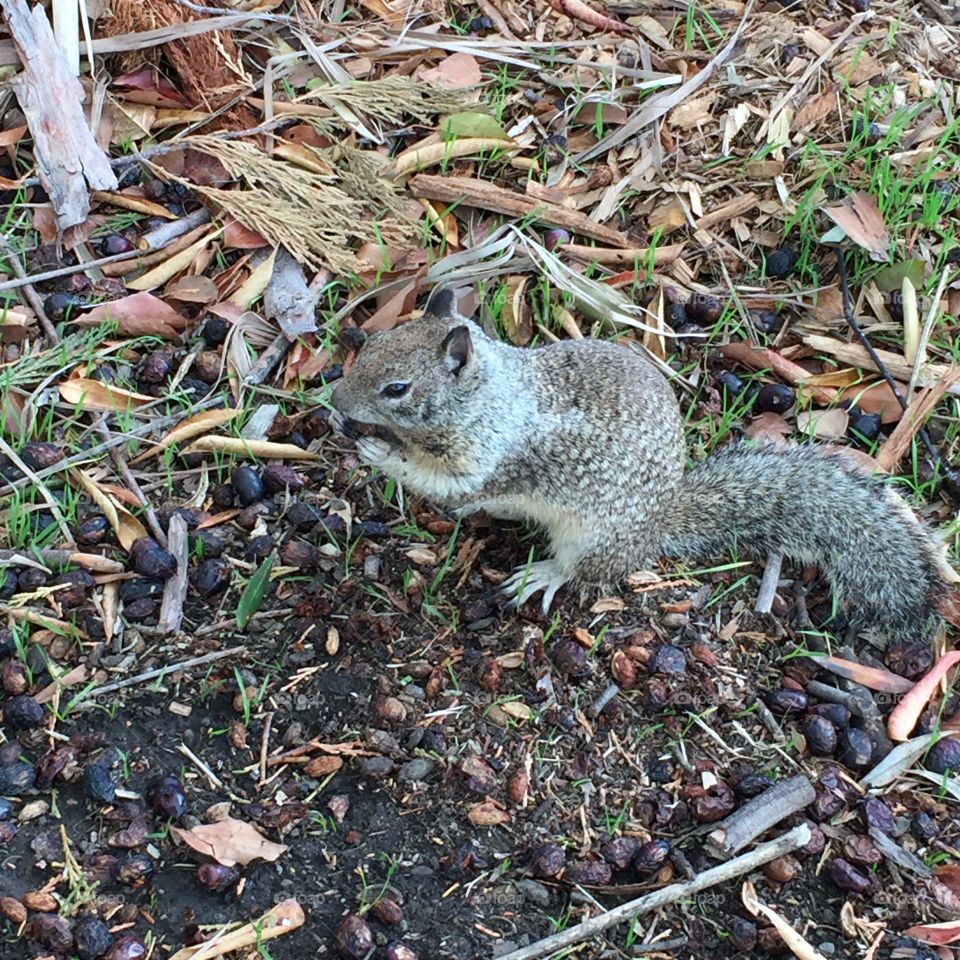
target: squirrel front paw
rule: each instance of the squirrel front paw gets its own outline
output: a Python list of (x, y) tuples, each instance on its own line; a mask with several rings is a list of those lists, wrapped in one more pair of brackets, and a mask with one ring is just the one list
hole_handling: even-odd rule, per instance
[(569, 577), (562, 572), (554, 560), (545, 560), (527, 564), (516, 568), (509, 578), (501, 585), (500, 593), (513, 595), (509, 605), (519, 607), (536, 594), (542, 591), (543, 595), (541, 607), (544, 614), (548, 613), (557, 591), (568, 582)]

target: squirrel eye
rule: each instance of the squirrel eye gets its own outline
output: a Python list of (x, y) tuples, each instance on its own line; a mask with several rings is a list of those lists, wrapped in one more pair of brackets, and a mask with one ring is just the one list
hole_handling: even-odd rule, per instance
[(381, 394), (388, 398), (399, 398), (405, 395), (410, 386), (409, 382), (392, 382), (384, 385), (381, 389)]

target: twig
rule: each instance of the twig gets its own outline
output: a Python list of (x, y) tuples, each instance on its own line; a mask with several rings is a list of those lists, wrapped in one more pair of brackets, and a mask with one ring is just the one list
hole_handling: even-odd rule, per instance
[(270, 711), (265, 715), (260, 754), (260, 786), (266, 782), (267, 774), (267, 765), (269, 741), (272, 724), (274, 715), (274, 711)]
[(768, 554), (754, 610), (758, 613), (771, 613), (772, 605), (779, 583), (783, 554), (777, 550), (772, 550)]
[(731, 857), (765, 831), (796, 813), (815, 800), (815, 791), (806, 776), (800, 774), (776, 783), (749, 801), (719, 824), (708, 836), (707, 848), (715, 857)]
[[(880, 359), (870, 342), (859, 325), (854, 314), (852, 299), (848, 281), (843, 252), (839, 247), (835, 247), (838, 270), (838, 276), (842, 297), (845, 320), (859, 340), (904, 411), (908, 410), (908, 402), (900, 391), (896, 382)], [(925, 428), (922, 427), (917, 431), (934, 464), (939, 466), (947, 476), (953, 472), (943, 463), (937, 450), (932, 443)]]
[(802, 847), (810, 841), (811, 833), (809, 825), (801, 824), (779, 838), (761, 845), (748, 853), (705, 871), (690, 881), (670, 885), (619, 906), (599, 916), (585, 920), (576, 926), (545, 938), (529, 946), (502, 956), (498, 960), (535, 960), (598, 936), (617, 924), (686, 898), (721, 883), (731, 880)]
[(281, 333), (267, 347), (247, 373), (243, 380), (244, 386), (255, 386), (263, 383), (272, 370), (284, 357), (292, 345), (292, 341)]
[(41, 299), (34, 289), (32, 280), (21, 263), (17, 253), (6, 233), (0, 232), (0, 247), (3, 251), (4, 256), (23, 289), (24, 295), (37, 317), (46, 334), (49, 341), (54, 344), (59, 343), (59, 335), (47, 316)]
[(203, 761), (185, 744), (181, 743), (177, 749), (193, 763), (207, 778), (212, 788), (223, 788), (223, 783), (210, 768), (207, 764)]
[[(28, 565), (43, 569), (45, 564), (51, 567), (64, 567), (72, 564), (83, 567), (96, 573), (122, 573), (125, 568), (122, 563), (100, 555), (55, 548), (38, 548), (31, 545), (29, 554), (16, 550), (0, 549), (0, 567), (8, 565)], [(37, 556), (42, 562), (38, 563)]]
[(170, 673), (183, 671), (228, 657), (246, 652), (246, 646), (239, 646), (228, 649), (216, 651), (202, 656), (171, 664), (152, 670), (109, 684), (82, 692), (75, 699), (74, 703), (78, 703), (92, 696), (99, 696), (132, 686), (144, 682), (163, 677)]
[[(138, 482), (118, 449), (115, 447), (110, 450), (110, 455), (118, 472), (129, 490), (136, 497), (144, 511), (144, 516), (155, 540), (162, 546), (167, 547), (167, 538), (151, 505), (140, 488)], [(96, 425), (96, 429), (100, 436), (105, 440), (109, 439), (110, 433), (105, 423), (101, 418)]]
[(188, 530), (185, 518), (176, 512), (170, 519), (167, 547), (177, 561), (177, 571), (166, 581), (157, 628), (161, 635), (175, 633), (180, 629), (188, 586)]

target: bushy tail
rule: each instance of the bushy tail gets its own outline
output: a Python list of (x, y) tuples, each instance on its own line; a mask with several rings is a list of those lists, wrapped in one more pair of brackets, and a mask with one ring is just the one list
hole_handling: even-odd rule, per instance
[(775, 549), (796, 562), (816, 564), (823, 570), (852, 627), (873, 635), (879, 642), (921, 638), (934, 620), (934, 604), (947, 591), (946, 582), (959, 579), (946, 560), (946, 544), (918, 518), (888, 484), (863, 472), (853, 459), (837, 453), (826, 453), (811, 445), (743, 444), (736, 444), (698, 464), (685, 475), (667, 512), (662, 553), (668, 557), (709, 559), (736, 553), (762, 558)]

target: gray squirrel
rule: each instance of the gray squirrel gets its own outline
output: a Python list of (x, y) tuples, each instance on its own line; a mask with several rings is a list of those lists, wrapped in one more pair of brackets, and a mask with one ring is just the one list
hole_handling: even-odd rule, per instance
[(564, 583), (605, 589), (659, 557), (714, 559), (732, 550), (761, 558), (776, 549), (789, 559), (822, 567), (851, 627), (883, 642), (919, 639), (937, 621), (933, 605), (958, 578), (946, 560), (946, 543), (920, 520), (890, 486), (858, 469), (841, 454), (825, 453), (814, 446), (735, 443), (688, 469), (679, 405), (665, 376), (637, 350), (598, 339), (566, 340), (527, 350), (494, 339), (458, 312), (452, 290), (434, 290), (420, 319), (371, 336), (331, 395), (333, 427), (356, 442), (360, 456), (416, 494), (464, 514), (482, 510), (497, 518), (530, 521), (546, 529), (551, 558), (518, 568), (502, 587), (520, 604), (542, 590), (544, 613)]

